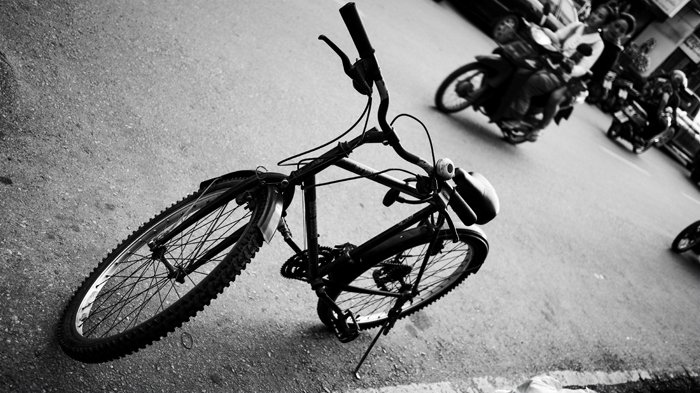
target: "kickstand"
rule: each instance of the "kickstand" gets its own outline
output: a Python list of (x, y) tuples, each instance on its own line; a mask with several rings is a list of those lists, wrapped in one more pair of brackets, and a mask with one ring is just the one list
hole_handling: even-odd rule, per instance
[(388, 319), (382, 326), (370, 345), (365, 352), (354, 371), (354, 375), (357, 379), (361, 379), (361, 378), (358, 372), (369, 354), (382, 334), (387, 335), (399, 318), (403, 305), (410, 296), (410, 287), (409, 290), (402, 291), (404, 296), (399, 298), (388, 314)]
[[(367, 357), (375, 345), (381, 335), (385, 332), (385, 328), (392, 322), (388, 320), (380, 329), (367, 349), (356, 367), (354, 371), (354, 375), (356, 379), (361, 379), (361, 378), (358, 372)], [(388, 329), (387, 332), (388, 334)]]

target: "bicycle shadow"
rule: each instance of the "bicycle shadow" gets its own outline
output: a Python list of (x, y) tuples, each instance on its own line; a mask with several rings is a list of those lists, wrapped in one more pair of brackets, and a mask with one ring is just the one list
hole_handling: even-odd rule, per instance
[[(247, 316), (242, 319), (223, 317), (205, 317), (192, 320), (159, 341), (125, 357), (105, 363), (89, 364), (74, 361), (63, 354), (56, 341), (52, 340), (35, 354), (37, 363), (56, 373), (58, 386), (80, 385), (79, 379), (98, 373), (129, 375), (132, 380), (149, 379), (145, 374), (156, 373), (163, 375), (163, 386), (167, 386), (167, 378), (176, 379), (185, 374), (194, 386), (211, 388), (215, 391), (308, 391), (310, 383), (318, 385), (316, 391), (332, 391), (343, 390), (356, 384), (353, 372), (362, 355), (373, 339), (374, 331), (364, 332), (351, 343), (341, 344), (330, 331), (318, 321), (287, 321), (279, 319)], [(362, 377), (385, 378), (395, 372), (380, 341), (361, 371)], [(19, 370), (15, 378), (17, 383), (25, 378)], [(333, 377), (318, 379), (318, 374)], [(184, 387), (192, 386), (185, 382)]]
[[(332, 382), (326, 381), (327, 385), (319, 386), (321, 392), (326, 388), (333, 391), (355, 385), (356, 380), (352, 373), (367, 347), (369, 346), (376, 332), (362, 332), (354, 342), (344, 344), (338, 341), (332, 332), (318, 321), (292, 322), (269, 319), (242, 320), (240, 324), (233, 324), (221, 330), (217, 328), (215, 332), (211, 332), (212, 326), (197, 328), (198, 332), (207, 328), (206, 342), (199, 338), (194, 339), (194, 346), (188, 351), (183, 351), (175, 333), (175, 344), (180, 347), (177, 358), (181, 362), (213, 360), (220, 366), (208, 371), (209, 375), (218, 375), (221, 380), (233, 380), (236, 386), (264, 386), (266, 391), (290, 391), (308, 388), (308, 383), (302, 382), (317, 373), (333, 374)], [(364, 376), (383, 377), (392, 373), (391, 365), (380, 341), (361, 371)]]

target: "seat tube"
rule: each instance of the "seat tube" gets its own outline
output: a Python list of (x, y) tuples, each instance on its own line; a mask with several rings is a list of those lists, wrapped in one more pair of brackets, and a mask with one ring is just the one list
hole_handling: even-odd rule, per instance
[(308, 274), (309, 281), (314, 289), (323, 283), (318, 276), (318, 254), (319, 250), (318, 243), (317, 213), (316, 198), (316, 185), (315, 176), (312, 175), (306, 178), (303, 184), (305, 208), (305, 219), (307, 231), (307, 242)]

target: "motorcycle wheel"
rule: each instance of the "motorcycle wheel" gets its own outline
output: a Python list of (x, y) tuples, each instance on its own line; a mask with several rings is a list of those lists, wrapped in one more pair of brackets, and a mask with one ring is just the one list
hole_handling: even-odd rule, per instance
[(695, 167), (691, 170), (690, 174), (690, 178), (692, 182), (696, 184), (700, 184), (700, 167)]
[(486, 74), (486, 68), (479, 63), (475, 62), (464, 65), (447, 76), (437, 89), (434, 100), (436, 109), (444, 113), (454, 113), (469, 107), (477, 97), (471, 97), (467, 96), (462, 92), (458, 93), (457, 86), (462, 84), (471, 83), (472, 87), (472, 92), (476, 90), (475, 86), (481, 87), (482, 81)]
[(610, 139), (616, 139), (620, 133), (620, 129), (622, 125), (616, 121), (613, 121), (613, 122), (607, 131), (606, 134)]
[(632, 151), (636, 154), (640, 154), (646, 151), (652, 146), (652, 142), (646, 142), (642, 145), (633, 144), (633, 146)]
[(676, 237), (673, 241), (671, 247), (672, 251), (679, 253), (684, 252), (691, 249), (700, 244), (700, 221), (696, 221), (681, 231)]
[(671, 128), (665, 132), (658, 138), (654, 141), (654, 145), (657, 147), (662, 147), (666, 145), (673, 137), (675, 134), (675, 130)]
[(506, 141), (512, 144), (519, 144), (528, 141), (529, 132), (519, 129), (502, 129), (503, 134)]

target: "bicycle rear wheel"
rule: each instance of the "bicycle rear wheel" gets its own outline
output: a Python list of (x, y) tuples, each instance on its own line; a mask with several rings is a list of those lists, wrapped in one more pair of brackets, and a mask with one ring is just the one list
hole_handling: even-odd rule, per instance
[[(429, 245), (434, 235), (424, 228), (415, 228), (401, 234), (364, 256), (362, 260), (370, 262), (361, 264), (350, 264), (336, 276), (345, 278), (345, 280), (335, 279), (341, 284), (370, 290), (397, 293), (404, 284), (411, 284), (415, 282), (426, 253), (430, 256), (418, 289), (419, 294), (402, 308), (400, 318), (405, 317), (429, 305), (449, 292), (480, 268), (488, 254), (488, 243), (481, 233), (471, 229), (463, 228), (458, 229), (459, 241), (453, 243), (452, 232), (448, 229), (439, 229), (437, 246), (429, 250)], [(326, 291), (342, 310), (351, 310), (361, 330), (379, 326), (386, 322), (389, 310), (394, 306), (396, 298), (391, 296), (353, 292), (330, 286)], [(324, 301), (319, 301), (317, 307), (318, 316), (326, 326), (332, 326), (333, 312)]]
[[(142, 226), (108, 254), (77, 290), (67, 306), (59, 326), (58, 337), (60, 345), (69, 356), (84, 362), (101, 362), (115, 359), (134, 352), (165, 336), (194, 316), (222, 292), (246, 266), (262, 244), (262, 236), (255, 224), (260, 217), (267, 201), (265, 190), (260, 188), (244, 189), (229, 198), (216, 199), (243, 179), (226, 179), (204, 191), (198, 191), (171, 206)], [(198, 219), (186, 220), (201, 211), (208, 212)], [(172, 236), (170, 240), (160, 241), (168, 232)]]

